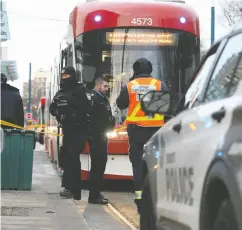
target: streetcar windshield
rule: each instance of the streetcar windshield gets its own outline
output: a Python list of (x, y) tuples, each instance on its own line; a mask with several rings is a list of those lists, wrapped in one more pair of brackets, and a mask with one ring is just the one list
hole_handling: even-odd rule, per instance
[(199, 61), (199, 52), (200, 48), (199, 39), (194, 35), (190, 33), (182, 31), (167, 29), (143, 28), (145, 29), (135, 28), (118, 28), (114, 29), (105, 29), (92, 31), (82, 34), (76, 38), (76, 51), (77, 71), (79, 80), (83, 81), (92, 89), (94, 85), (95, 78), (99, 76), (106, 76), (110, 81), (110, 101), (114, 111), (119, 113), (118, 117), (124, 116), (115, 107), (115, 102), (122, 85), (126, 84), (132, 76), (132, 67), (134, 62), (142, 56), (152, 62), (153, 67), (152, 76), (165, 82), (170, 89), (172, 95), (174, 107), (177, 102), (187, 87), (191, 79), (193, 71)]

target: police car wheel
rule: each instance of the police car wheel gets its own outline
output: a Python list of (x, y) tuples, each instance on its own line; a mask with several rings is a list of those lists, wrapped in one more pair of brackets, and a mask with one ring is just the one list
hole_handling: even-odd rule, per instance
[(142, 195), (141, 205), (140, 218), (140, 230), (157, 230), (156, 225), (156, 220), (154, 212), (151, 194), (150, 186), (149, 182), (148, 175), (147, 175), (144, 181), (144, 185)]
[(233, 207), (231, 203), (228, 199), (225, 199), (221, 204), (216, 217), (214, 224), (213, 230), (238, 230), (235, 216)]

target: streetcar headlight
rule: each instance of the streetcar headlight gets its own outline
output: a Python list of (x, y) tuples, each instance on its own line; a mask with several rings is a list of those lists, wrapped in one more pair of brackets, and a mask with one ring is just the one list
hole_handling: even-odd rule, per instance
[(127, 135), (127, 133), (128, 132), (124, 131), (119, 132), (114, 131), (106, 133), (106, 136), (109, 138), (114, 138), (120, 135), (121, 136)]
[(118, 133), (114, 131), (115, 132), (109, 132), (105, 135), (109, 138), (113, 138), (118, 136)]
[(127, 132), (123, 132), (125, 131), (121, 132), (118, 132), (118, 134), (123, 135), (127, 135)]

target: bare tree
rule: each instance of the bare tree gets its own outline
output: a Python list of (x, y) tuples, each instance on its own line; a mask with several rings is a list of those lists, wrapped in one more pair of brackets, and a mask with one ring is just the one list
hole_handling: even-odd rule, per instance
[(220, 22), (223, 26), (230, 27), (234, 25), (236, 23), (241, 19), (241, 15), (240, 8), (242, 1), (240, 0), (220, 0), (220, 2), (222, 13)]

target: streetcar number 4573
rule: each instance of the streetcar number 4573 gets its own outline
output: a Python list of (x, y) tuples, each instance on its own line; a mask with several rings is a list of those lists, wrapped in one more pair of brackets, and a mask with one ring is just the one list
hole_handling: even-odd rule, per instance
[(138, 25), (152, 25), (153, 23), (152, 18), (134, 18), (131, 20), (131, 24)]

